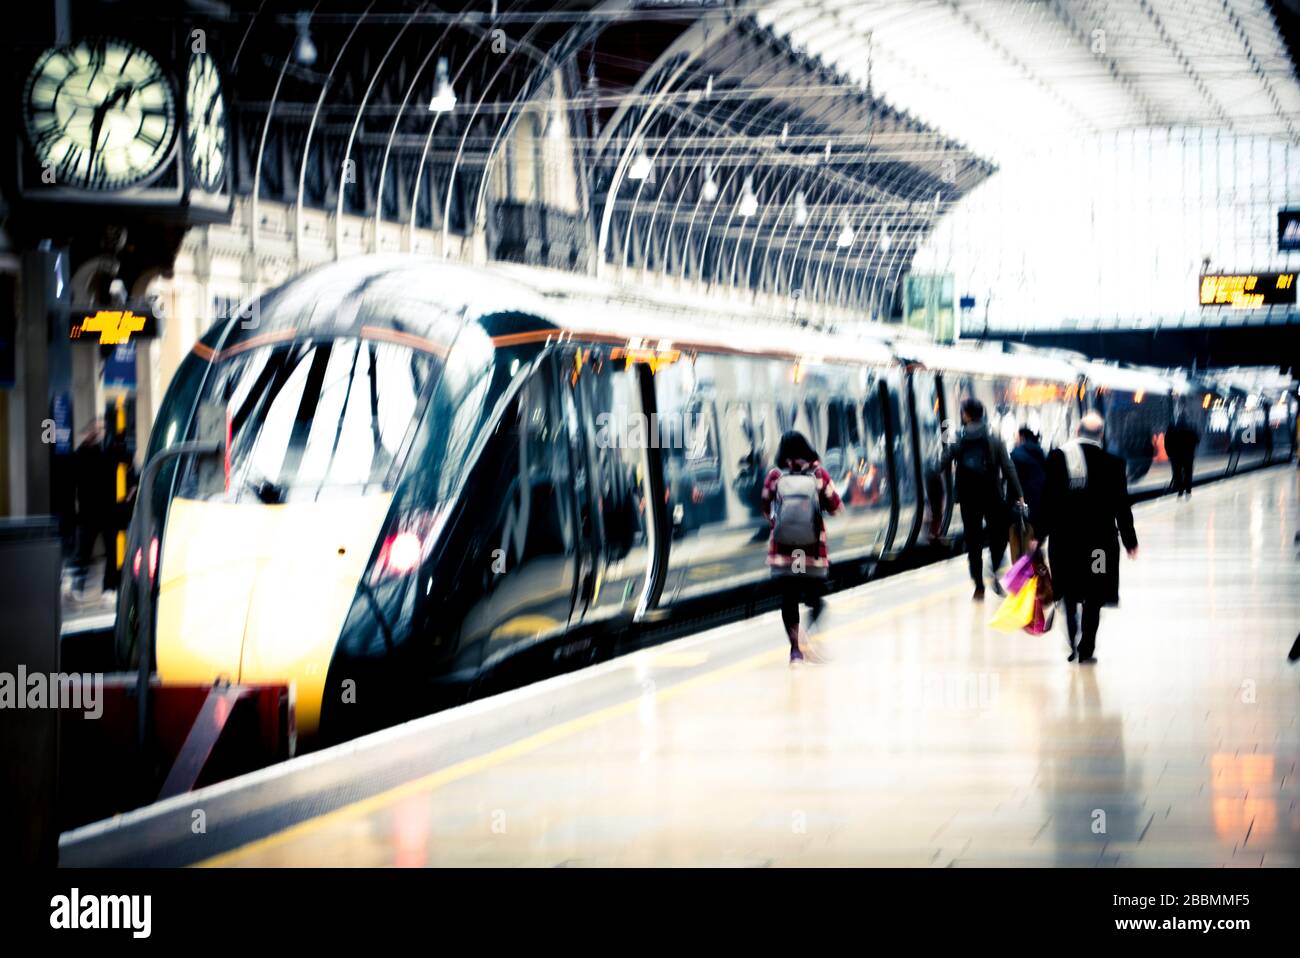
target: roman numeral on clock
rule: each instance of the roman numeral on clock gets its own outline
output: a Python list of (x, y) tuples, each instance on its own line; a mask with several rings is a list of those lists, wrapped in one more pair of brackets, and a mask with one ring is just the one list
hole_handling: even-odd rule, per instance
[(49, 151), (49, 150), (61, 136), (63, 132), (61, 127), (56, 123), (43, 128), (36, 138), (34, 145), (38, 154), (43, 154)]
[(101, 151), (95, 155), (91, 163), (91, 168), (88, 179), (88, 183), (93, 187), (107, 184), (109, 179), (106, 161), (104, 153)]
[(64, 153), (57, 167), (57, 174), (63, 178), (76, 179), (76, 172), (80, 165), (83, 151), (80, 146), (70, 143)]

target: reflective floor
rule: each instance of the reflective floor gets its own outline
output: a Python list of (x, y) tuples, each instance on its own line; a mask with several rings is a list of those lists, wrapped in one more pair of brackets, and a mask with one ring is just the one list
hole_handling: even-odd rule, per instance
[[(687, 639), (553, 683), (551, 691), (529, 693), (530, 711), (502, 731), (482, 717), (473, 736), (409, 780), (390, 773), (380, 788), (324, 812), (310, 804), (282, 830), (242, 834), (208, 863), (234, 865), (530, 865), (1299, 866), (1300, 667), (1285, 660), (1300, 623), (1296, 469), (1284, 467), (1198, 489), (1190, 501), (1162, 500), (1135, 509), (1142, 553), (1122, 566), (1122, 606), (1103, 613), (1095, 667), (1067, 664), (1064, 634), (1006, 636), (984, 625), (996, 605), (972, 603), (962, 559), (867, 586), (833, 598), (820, 641), (829, 662), (790, 669), (776, 615)], [(334, 760), (340, 775), (369, 776), (365, 749)], [(504, 697), (477, 704), (482, 716), (523, 708)], [(548, 703), (590, 702), (577, 715)], [(427, 738), (409, 761), (438, 748)], [(419, 734), (448, 735), (446, 721)]]

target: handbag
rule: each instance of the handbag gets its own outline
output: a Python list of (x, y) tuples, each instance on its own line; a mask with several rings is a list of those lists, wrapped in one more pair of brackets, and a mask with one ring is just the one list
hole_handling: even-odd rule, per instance
[(1054, 620), (1055, 600), (1050, 573), (1041, 548), (1035, 550), (1032, 560), (1034, 565), (1036, 586), (1034, 601), (1033, 615), (1024, 630), (1031, 635), (1042, 634), (1051, 630)]

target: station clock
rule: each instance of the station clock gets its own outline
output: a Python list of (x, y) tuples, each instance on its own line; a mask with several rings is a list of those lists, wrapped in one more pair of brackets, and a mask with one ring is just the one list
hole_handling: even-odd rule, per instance
[(146, 184), (158, 174), (174, 151), (178, 124), (177, 106), (171, 83), (157, 60), (142, 48), (117, 38), (90, 38), (66, 47), (52, 48), (41, 55), (27, 78), (23, 98), (23, 116), (26, 136), (44, 176), (61, 186), (86, 191), (111, 193)]
[(224, 183), (227, 151), (227, 131), (224, 99), (219, 75), (214, 60), (206, 53), (196, 53), (191, 58), (187, 73), (186, 104), (186, 127), (189, 171), (194, 185), (210, 193), (217, 193)]

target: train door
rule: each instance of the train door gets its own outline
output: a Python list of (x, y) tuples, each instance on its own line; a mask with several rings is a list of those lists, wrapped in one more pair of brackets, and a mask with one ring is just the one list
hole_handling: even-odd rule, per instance
[(578, 346), (568, 346), (558, 351), (560, 404), (566, 432), (571, 482), (575, 546), (574, 551), (575, 575), (571, 616), (571, 623), (581, 619), (594, 593), (597, 573), (600, 530), (597, 525), (597, 505), (591, 469), (593, 463), (587, 419), (580, 395), (579, 384), (584, 363), (591, 357), (591, 350)]
[(718, 358), (707, 354), (660, 368), (654, 375), (655, 417), (652, 421), (652, 438), (658, 443), (670, 532), (661, 605), (671, 605), (682, 593), (703, 594), (724, 588), (735, 572), (729, 519), (740, 507), (729, 499), (726, 484), (730, 469), (724, 469), (718, 410), (718, 381), (732, 372), (722, 367)]
[(936, 466), (942, 486), (941, 490), (935, 489), (936, 494), (941, 494), (943, 513), (935, 538), (953, 534), (953, 523), (960, 523), (959, 512), (955, 509), (954, 480), (952, 469), (940, 469), (943, 452), (947, 444), (955, 440), (956, 432), (952, 425), (956, 413), (952, 404), (947, 378), (943, 373), (936, 372), (934, 379), (934, 406), (937, 418), (939, 457), (936, 461)]
[(921, 475), (921, 493), (924, 497), (923, 523), (920, 533), (922, 542), (931, 542), (942, 536), (950, 496), (947, 491), (941, 466), (943, 449), (941, 424), (943, 413), (940, 375), (927, 369), (914, 369), (912, 373), (912, 393), (918, 458)]
[(882, 375), (879, 388), (886, 426), (888, 461), (892, 487), (890, 523), (885, 555), (896, 556), (909, 545), (915, 523), (918, 494), (908, 403), (906, 374), (900, 366), (888, 370)]
[(578, 611), (586, 621), (632, 616), (649, 582), (653, 517), (648, 489), (646, 430), (648, 419), (642, 406), (637, 367), (609, 361), (599, 350), (585, 350), (581, 366), (576, 368), (574, 396), (579, 427), (578, 455), (586, 457), (587, 491), (579, 496), (587, 502), (583, 546), (588, 555), (580, 563)]
[[(975, 379), (957, 372), (949, 372), (941, 378), (943, 410), (940, 426), (944, 443), (955, 443), (959, 441), (962, 429), (961, 404), (967, 398), (976, 398)], [(946, 529), (947, 536), (954, 537), (965, 533), (960, 511), (957, 506), (954, 468), (945, 470), (944, 479), (947, 502), (948, 519)]]
[(569, 424), (555, 354), (545, 355), (504, 414), (498, 453), (483, 459), (470, 482), (474, 487), (476, 522), (487, 531), (482, 580), (465, 579), (455, 600), (469, 607), (462, 621), (462, 644), (483, 641), (482, 664), (487, 667), (543, 639), (557, 635), (567, 629), (573, 610), (577, 580), (579, 537), (574, 496), (574, 476)]

